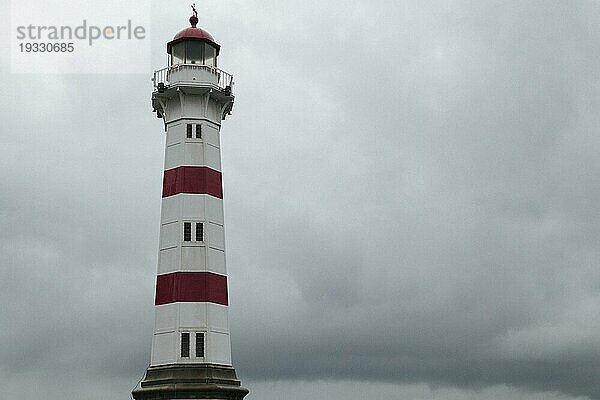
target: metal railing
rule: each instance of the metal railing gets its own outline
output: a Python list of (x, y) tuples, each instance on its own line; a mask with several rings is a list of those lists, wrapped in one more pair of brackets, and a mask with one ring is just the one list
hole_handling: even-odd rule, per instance
[(170, 85), (170, 75), (174, 72), (182, 70), (205, 70), (214, 74), (217, 78), (216, 86), (222, 90), (233, 90), (233, 76), (226, 72), (215, 67), (195, 64), (176, 64), (178, 65), (169, 66), (155, 71), (152, 79), (154, 90), (158, 88), (159, 82), (166, 86)]

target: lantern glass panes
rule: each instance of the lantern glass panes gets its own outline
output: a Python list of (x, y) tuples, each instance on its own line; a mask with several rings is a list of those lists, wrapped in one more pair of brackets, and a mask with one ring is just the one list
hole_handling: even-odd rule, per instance
[(191, 40), (193, 41), (187, 41), (186, 46), (186, 64), (203, 64), (203, 55), (204, 43), (197, 41)]
[(216, 67), (216, 49), (210, 45), (206, 45), (205, 47), (204, 62), (205, 65), (213, 67)]
[(183, 42), (179, 42), (181, 43), (177, 43), (172, 46), (171, 57), (171, 65), (175, 65), (182, 64), (185, 62), (185, 43)]

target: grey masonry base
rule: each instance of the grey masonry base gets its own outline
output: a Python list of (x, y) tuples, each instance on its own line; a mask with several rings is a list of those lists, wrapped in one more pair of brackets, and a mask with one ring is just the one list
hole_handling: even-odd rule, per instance
[(233, 367), (210, 364), (178, 364), (174, 365), (149, 367), (140, 385), (133, 390), (132, 394), (135, 400), (159, 400), (192, 399), (237, 400), (241, 400), (250, 392), (241, 386)]

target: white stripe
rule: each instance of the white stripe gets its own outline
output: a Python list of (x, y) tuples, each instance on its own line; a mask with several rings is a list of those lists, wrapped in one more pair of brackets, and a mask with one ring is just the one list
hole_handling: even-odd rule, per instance
[[(231, 365), (231, 355), (228, 319), (228, 306), (204, 302), (181, 302), (155, 306), (155, 327), (153, 339), (151, 365), (159, 365), (177, 363), (199, 363), (197, 362)], [(201, 358), (195, 357), (195, 332), (205, 332), (205, 357)], [(180, 340), (181, 332), (190, 332), (190, 358), (181, 358), (181, 345)]]
[(213, 222), (222, 226), (224, 221), (223, 212), (223, 200), (206, 194), (191, 194), (181, 193), (172, 196), (166, 197), (162, 199), (161, 214), (161, 224), (183, 220), (203, 220)]

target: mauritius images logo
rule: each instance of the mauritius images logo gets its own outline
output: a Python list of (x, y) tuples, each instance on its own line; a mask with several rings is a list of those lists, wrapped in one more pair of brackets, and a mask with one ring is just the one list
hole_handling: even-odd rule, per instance
[(140, 0), (104, 0), (100, 2), (80, 2), (72, 3), (65, 0), (45, 0), (34, 7), (22, 1), (12, 0), (11, 5), (11, 72), (19, 73), (150, 73), (150, 19), (149, 2)]

